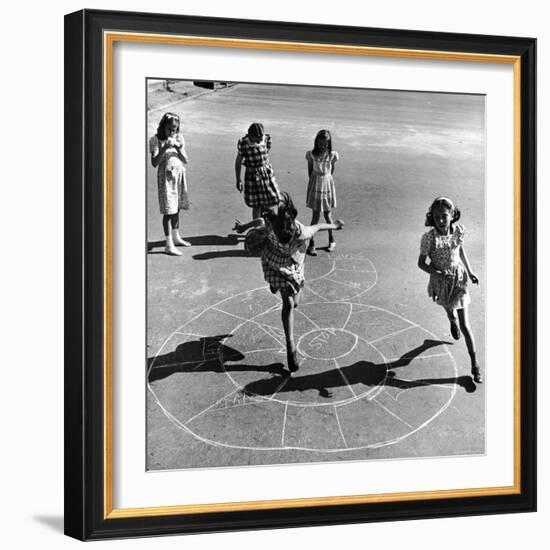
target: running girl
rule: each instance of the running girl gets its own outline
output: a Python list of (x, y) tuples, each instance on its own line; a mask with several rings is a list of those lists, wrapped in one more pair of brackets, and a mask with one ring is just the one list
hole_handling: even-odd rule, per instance
[[(468, 306), (470, 299), (467, 286), (469, 278), (474, 284), (480, 283), (478, 278), (472, 271), (464, 247), (464, 226), (455, 223), (460, 219), (460, 212), (448, 197), (440, 197), (435, 199), (426, 215), (425, 225), (433, 228), (422, 235), (418, 263), (418, 267), (430, 275), (428, 287), (428, 295), (438, 304), (445, 308), (450, 324), (450, 330), (454, 339), (458, 341), (463, 331), (471, 363), (471, 373), (475, 382), (479, 384), (484, 382), (476, 356), (475, 340), (470, 326), (468, 316)], [(427, 258), (431, 260), (427, 263)]]

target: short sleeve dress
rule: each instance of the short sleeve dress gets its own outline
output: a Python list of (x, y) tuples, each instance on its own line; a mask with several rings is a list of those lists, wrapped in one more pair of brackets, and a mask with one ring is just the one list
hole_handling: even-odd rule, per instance
[(309, 180), (306, 197), (306, 206), (314, 210), (325, 212), (331, 210), (337, 206), (334, 180), (332, 174), (332, 166), (339, 158), (339, 154), (335, 151), (328, 152), (323, 154), (319, 157), (314, 156), (312, 151), (307, 151), (306, 156), (307, 161), (312, 163), (312, 172)]
[(245, 203), (250, 207), (271, 207), (277, 205), (280, 200), (280, 193), (269, 157), (269, 152), (271, 148), (271, 136), (265, 133), (263, 140), (259, 143), (255, 143), (249, 140), (247, 135), (241, 138), (238, 142), (237, 146), (238, 152), (242, 157), (245, 167), (244, 190), (244, 195)]
[[(187, 190), (186, 171), (184, 164), (179, 157), (175, 147), (170, 147), (164, 153), (157, 167), (157, 174), (158, 194), (160, 213), (164, 215), (169, 215), (176, 214), (182, 209), (187, 210), (189, 206)], [(161, 146), (166, 142), (155, 135), (150, 138), (149, 145), (151, 154), (155, 156), (159, 153)], [(185, 150), (185, 144), (184, 139), (180, 134), (175, 138), (182, 143), (183, 150)]]
[(314, 230), (309, 226), (305, 226), (296, 220), (296, 231), (293, 238), (286, 244), (280, 243), (273, 230), (270, 222), (266, 219), (266, 229), (267, 235), (262, 255), (262, 267), (265, 279), (273, 293), (285, 290), (291, 295), (297, 295), (305, 283), (305, 276), (304, 272), (306, 251), (309, 239), (313, 236)]
[(465, 227), (457, 223), (448, 235), (441, 235), (433, 228), (421, 236), (420, 253), (430, 258), (431, 264), (437, 269), (445, 273), (445, 277), (430, 275), (428, 287), (428, 295), (438, 304), (448, 309), (460, 309), (468, 305), (470, 301), (468, 290), (468, 276), (465, 267), (460, 258), (460, 247), (464, 244)]

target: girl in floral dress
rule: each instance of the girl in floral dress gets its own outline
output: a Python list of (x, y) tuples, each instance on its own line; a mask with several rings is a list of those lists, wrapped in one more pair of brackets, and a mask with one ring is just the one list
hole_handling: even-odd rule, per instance
[[(326, 223), (332, 223), (331, 210), (336, 207), (336, 195), (333, 175), (336, 163), (339, 159), (338, 153), (332, 150), (332, 139), (329, 130), (320, 130), (315, 137), (313, 150), (307, 151), (306, 156), (309, 180), (305, 205), (313, 210), (311, 225), (317, 224), (323, 211)], [(331, 229), (329, 233), (328, 251), (332, 252), (336, 246)], [(313, 256), (317, 255), (313, 238), (311, 239), (307, 253)]]
[(151, 155), (151, 162), (153, 166), (158, 168), (157, 175), (158, 193), (160, 212), (163, 216), (162, 222), (166, 241), (165, 252), (170, 255), (179, 256), (183, 255), (175, 246), (190, 246), (190, 243), (182, 239), (179, 233), (179, 213), (181, 209), (187, 210), (189, 208), (185, 166), (188, 162), (184, 139), (180, 132), (180, 117), (173, 113), (165, 113), (159, 123), (156, 134), (151, 137), (149, 144)]
[[(263, 209), (276, 209), (280, 199), (280, 193), (269, 157), (269, 152), (271, 148), (271, 136), (266, 133), (261, 123), (252, 123), (249, 128), (247, 134), (238, 141), (238, 151), (235, 162), (236, 187), (241, 194), (244, 190), (245, 203), (252, 208), (252, 219), (259, 217)], [(244, 187), (241, 178), (241, 168), (244, 163), (246, 168), (245, 172)]]
[(318, 231), (342, 229), (344, 223), (340, 220), (330, 224), (324, 223), (309, 226), (305, 226), (296, 219), (297, 211), (288, 193), (283, 192), (276, 211), (267, 209), (263, 211), (263, 216), (245, 224), (240, 223), (237, 219), (234, 229), (240, 233), (252, 228), (252, 232), (263, 235), (262, 240), (257, 237), (253, 240), (257, 247), (261, 249), (261, 260), (264, 277), (269, 286), (272, 293), (280, 292), (282, 303), (281, 317), (285, 335), (287, 351), (288, 367), (291, 373), (298, 370), (299, 364), (294, 339), (294, 310), (298, 305), (300, 292), (305, 283), (304, 268), (307, 243)]
[(433, 228), (422, 236), (421, 240), (418, 267), (430, 275), (428, 287), (428, 295), (438, 304), (445, 308), (450, 324), (450, 330), (454, 339), (458, 340), (461, 335), (461, 330), (464, 335), (471, 362), (471, 372), (475, 383), (482, 383), (483, 379), (476, 355), (475, 340), (468, 320), (468, 306), (470, 299), (468, 288), (468, 279), (475, 284), (479, 284), (479, 278), (472, 272), (464, 247), (464, 227), (456, 223), (460, 217), (460, 212), (448, 197), (440, 197), (435, 199), (426, 215), (425, 225)]

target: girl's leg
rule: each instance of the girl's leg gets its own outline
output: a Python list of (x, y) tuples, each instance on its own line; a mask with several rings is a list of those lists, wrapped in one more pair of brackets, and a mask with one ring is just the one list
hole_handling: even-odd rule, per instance
[[(314, 240), (312, 237), (308, 245), (307, 254), (314, 256), (317, 256), (317, 251), (316, 253)], [(318, 210), (313, 210), (312, 215), (312, 217), (310, 225), (315, 225), (319, 222), (320, 216), (320, 211)]]
[(182, 239), (179, 233), (179, 212), (171, 216), (172, 237), (174, 244), (178, 246), (185, 246), (187, 247), (192, 245), (189, 242)]
[(471, 361), (471, 371), (475, 381), (478, 383), (484, 382), (481, 375), (480, 368), (477, 362), (476, 354), (475, 339), (469, 322), (467, 305), (463, 308), (457, 310), (461, 329), (464, 334), (466, 344)]
[(448, 318), (450, 322), (450, 330), (453, 337), (456, 340), (460, 339), (461, 333), (457, 322), (456, 309), (445, 308)]
[[(328, 251), (330, 252), (334, 250), (335, 246), (335, 241), (333, 235), (333, 230), (328, 230), (329, 243), (328, 247)], [(324, 216), (326, 223), (333, 223), (332, 215), (330, 210), (328, 211), (324, 211)]]
[(173, 228), (172, 221), (173, 215), (165, 214), (163, 216), (162, 223), (166, 241), (165, 252), (170, 255), (179, 256), (183, 254), (175, 248), (171, 230), (172, 226)]
[(286, 341), (288, 365), (290, 372), (294, 372), (298, 370), (299, 366), (294, 341), (294, 310), (295, 304), (294, 297), (286, 291), (281, 290), (282, 307), (281, 316)]
[(254, 206), (256, 207), (252, 207), (252, 219), (254, 219), (259, 218), (261, 214), (261, 210), (262, 210), (260, 206)]

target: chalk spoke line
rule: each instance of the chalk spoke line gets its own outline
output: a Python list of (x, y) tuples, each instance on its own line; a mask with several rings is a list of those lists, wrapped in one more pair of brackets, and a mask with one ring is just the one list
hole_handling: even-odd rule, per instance
[(372, 398), (371, 402), (374, 402), (383, 409), (389, 414), (407, 426), (411, 429), (415, 429), (411, 425), (389, 409), (382, 404), (376, 398)]
[(373, 340), (369, 340), (368, 343), (371, 344), (379, 342), (383, 340), (388, 339), (412, 329), (412, 328), (416, 328), (416, 325), (413, 325), (406, 327), (397, 331), (390, 333), (380, 337)]

